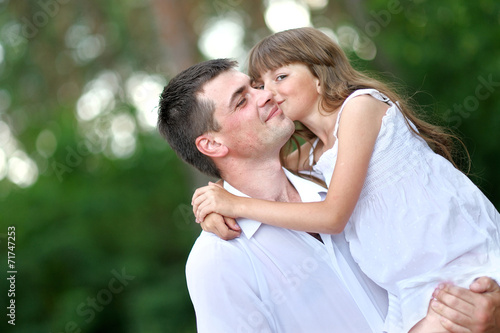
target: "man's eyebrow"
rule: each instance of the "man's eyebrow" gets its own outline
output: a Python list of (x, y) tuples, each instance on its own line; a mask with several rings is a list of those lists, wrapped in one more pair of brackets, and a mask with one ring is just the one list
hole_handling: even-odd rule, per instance
[(236, 90), (232, 95), (229, 102), (229, 108), (232, 109), (233, 103), (234, 105), (236, 99), (245, 91), (246, 87), (247, 86), (242, 86)]

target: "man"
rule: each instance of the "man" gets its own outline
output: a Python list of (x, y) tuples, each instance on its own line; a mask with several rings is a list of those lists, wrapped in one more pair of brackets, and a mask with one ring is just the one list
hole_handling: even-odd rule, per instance
[[(199, 332), (382, 332), (383, 322), (387, 309), (387, 294), (363, 274), (351, 257), (343, 235), (314, 235), (266, 225), (247, 219), (238, 220), (244, 236), (226, 242), (209, 233), (203, 232), (194, 245), (188, 260), (186, 271), (189, 292), (195, 308)], [(182, 159), (208, 174), (225, 180), (224, 187), (234, 194), (279, 201), (318, 201), (325, 197), (325, 188), (293, 175), (282, 168), (279, 159), (279, 151), (293, 132), (295, 126), (282, 112), (269, 91), (252, 89), (249, 77), (235, 70), (235, 62), (218, 58), (191, 67), (172, 80), (161, 95), (158, 124), (159, 130)], [(445, 327), (455, 332), (497, 332), (500, 326), (500, 287), (490, 279), (483, 278), (477, 282), (476, 291), (485, 293), (481, 294), (451, 286), (436, 289), (434, 305)]]

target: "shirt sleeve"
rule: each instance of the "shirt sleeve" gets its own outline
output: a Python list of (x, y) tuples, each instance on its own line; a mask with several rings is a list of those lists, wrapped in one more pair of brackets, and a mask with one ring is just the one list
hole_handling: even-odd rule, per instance
[(202, 233), (190, 253), (186, 267), (186, 276), (189, 293), (196, 312), (197, 329), (199, 333), (271, 332), (276, 332), (275, 322), (271, 312), (260, 296), (259, 281), (254, 271), (251, 258), (239, 245), (238, 240), (226, 241), (221, 240), (214, 235)]

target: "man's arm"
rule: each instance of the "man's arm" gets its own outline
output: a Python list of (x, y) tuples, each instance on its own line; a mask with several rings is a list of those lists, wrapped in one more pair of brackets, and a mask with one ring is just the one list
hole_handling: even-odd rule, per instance
[(448, 331), (456, 333), (469, 332), (477, 333), (481, 332), (490, 333), (496, 333), (500, 332), (500, 287), (496, 281), (487, 277), (482, 277), (471, 283), (470, 290), (447, 284), (445, 284), (436, 289), (433, 295), (436, 300), (431, 301), (431, 306), (433, 310), (442, 316), (441, 323)]
[(196, 313), (197, 329), (198, 333), (211, 332), (229, 333), (240, 332), (275, 332), (273, 316), (259, 297), (257, 281), (248, 256), (238, 247), (229, 242), (223, 241), (214, 235), (204, 233), (200, 237), (191, 251), (186, 267), (186, 275), (189, 292)]

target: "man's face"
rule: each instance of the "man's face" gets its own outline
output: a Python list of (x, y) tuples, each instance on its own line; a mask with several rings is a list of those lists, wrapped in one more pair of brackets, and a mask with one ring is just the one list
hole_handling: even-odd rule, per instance
[(250, 78), (246, 75), (235, 70), (230, 70), (221, 74), (204, 85), (201, 97), (212, 100), (215, 104), (214, 118), (220, 124), (220, 131), (216, 133), (219, 141), (228, 147), (232, 154), (253, 157), (261, 157), (267, 153), (274, 153), (281, 148), (290, 137), (294, 130), (294, 123), (285, 116), (273, 97), (271, 92), (252, 88)]

